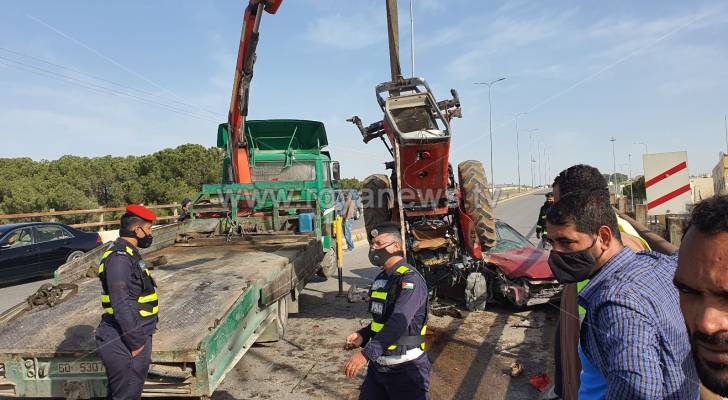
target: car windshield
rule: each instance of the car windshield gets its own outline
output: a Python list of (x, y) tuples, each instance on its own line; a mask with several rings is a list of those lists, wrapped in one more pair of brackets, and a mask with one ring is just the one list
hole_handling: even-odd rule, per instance
[(523, 236), (508, 225), (501, 222), (496, 222), (496, 229), (497, 237), (496, 246), (489, 250), (488, 253), (500, 253), (509, 250), (527, 247), (533, 247), (533, 244), (531, 243)]
[(23, 229), (17, 229), (11, 232), (5, 237), (0, 245), (4, 246), (9, 245), (8, 248), (16, 248), (25, 246), (33, 244), (32, 232), (31, 228), (25, 228)]

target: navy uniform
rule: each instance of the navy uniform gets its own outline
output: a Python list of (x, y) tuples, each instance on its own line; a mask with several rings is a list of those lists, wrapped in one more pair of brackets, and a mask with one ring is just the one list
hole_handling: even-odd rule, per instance
[[(151, 360), (152, 339), (158, 320), (158, 297), (156, 291), (156, 285), (137, 248), (121, 237), (109, 246), (102, 256), (98, 270), (102, 288), (101, 301), (104, 313), (95, 335), (98, 352), (107, 372), (107, 399), (140, 399)], [(140, 354), (132, 358), (131, 352), (138, 349), (144, 346)]]
[(549, 199), (553, 200), (553, 193), (550, 192), (545, 195), (547, 199), (541, 207), (539, 211), (538, 219), (536, 225), (536, 234), (537, 238), (541, 239), (545, 244), (547, 237), (547, 223), (546, 218), (548, 211), (553, 204), (553, 201), (549, 201)]
[(428, 291), (424, 278), (411, 266), (403, 260), (392, 268), (381, 272), (376, 278), (370, 291), (370, 311), (372, 315), (372, 323), (357, 332), (363, 337), (363, 354), (369, 361), (367, 375), (361, 388), (360, 399), (428, 399), (431, 364), (426, 353), (424, 339), (427, 327)]

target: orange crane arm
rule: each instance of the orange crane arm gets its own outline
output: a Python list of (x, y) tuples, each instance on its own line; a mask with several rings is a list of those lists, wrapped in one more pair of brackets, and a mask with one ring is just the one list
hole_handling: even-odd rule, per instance
[(270, 14), (275, 14), (280, 6), (283, 0), (250, 0), (249, 5), (245, 8), (234, 79), (228, 121), (229, 125), (232, 168), (235, 183), (251, 183), (252, 181), (247, 150), (247, 141), (244, 133), (245, 129), (245, 120), (247, 116), (250, 84), (253, 76), (253, 68), (256, 56), (256, 48), (258, 43), (260, 22), (264, 11)]

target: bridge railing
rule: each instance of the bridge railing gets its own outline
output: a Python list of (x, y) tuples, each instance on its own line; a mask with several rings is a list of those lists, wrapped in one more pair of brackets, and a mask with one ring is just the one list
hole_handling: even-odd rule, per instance
[[(100, 228), (108, 226), (119, 225), (120, 222), (118, 216), (125, 211), (125, 207), (111, 207), (109, 208), (103, 208), (80, 210), (75, 210), (57, 211), (52, 209), (47, 211), (26, 213), (8, 214), (0, 214), (0, 224), (19, 222), (41, 221), (42, 222), (63, 222), (58, 220), (64, 217), (74, 217), (87, 216), (86, 222), (72, 223), (67, 225), (78, 228)], [(161, 223), (175, 221), (178, 217), (178, 210), (181, 206), (176, 203), (171, 204), (155, 205), (146, 205), (146, 207), (155, 210), (165, 210), (164, 214), (172, 214), (166, 215), (158, 216), (157, 220)]]

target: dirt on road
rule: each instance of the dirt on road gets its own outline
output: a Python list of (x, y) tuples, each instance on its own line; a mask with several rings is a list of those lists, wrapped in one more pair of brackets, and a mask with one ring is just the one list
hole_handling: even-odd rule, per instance
[[(538, 392), (528, 384), (528, 377), (544, 372), (553, 377), (552, 352), (557, 311), (553, 305), (545, 305), (523, 311), (491, 305), (486, 312), (463, 313), (463, 318), (431, 316), (429, 323), (431, 333), (428, 337), (428, 355), (434, 363), (430, 390), (432, 400), (469, 399), (533, 399), (538, 397)], [(363, 303), (348, 303), (345, 297), (337, 297), (337, 283), (335, 279), (310, 283), (300, 296), (300, 313), (290, 316), (285, 340), (253, 348), (227, 376), (213, 397), (215, 399), (357, 399), (363, 376), (351, 380), (344, 376), (343, 367), (353, 352), (343, 350), (344, 340), (347, 335), (368, 323), (367, 305)], [(352, 284), (362, 287), (368, 285), (377, 273), (378, 267), (346, 267), (344, 291)], [(348, 265), (367, 264), (364, 248), (348, 254)], [(525, 371), (515, 379), (509, 375), (513, 362), (521, 363)]]

